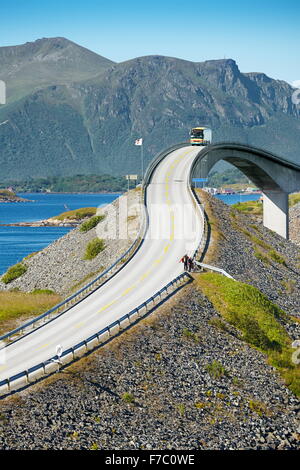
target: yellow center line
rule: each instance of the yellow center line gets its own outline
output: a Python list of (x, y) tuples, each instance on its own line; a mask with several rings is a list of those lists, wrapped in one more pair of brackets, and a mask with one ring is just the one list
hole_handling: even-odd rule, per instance
[(166, 254), (169, 249), (171, 245), (170, 243), (168, 244), (164, 247), (164, 251)]
[(123, 291), (124, 292), (120, 295), (124, 296), (131, 291), (137, 286), (135, 285), (132, 286)]
[(152, 264), (155, 265), (157, 265), (161, 263), (163, 256), (164, 255), (161, 256), (155, 260)]
[(140, 282), (141, 281), (145, 279), (150, 275), (151, 271), (152, 270), (148, 270), (147, 272), (143, 274), (140, 278)]
[(80, 328), (86, 323), (84, 322), (80, 322), (78, 323), (73, 327), (76, 328)]
[[(171, 164), (167, 173), (166, 172), (165, 185), (165, 191), (166, 201), (169, 207), (170, 206), (171, 202), (169, 198), (169, 177), (172, 173), (171, 169), (174, 169), (179, 162), (184, 156), (191, 151), (186, 151), (183, 155), (179, 157)], [(117, 298), (104, 306), (100, 308), (99, 313), (105, 310), (118, 301), (121, 297), (126, 295), (138, 286), (134, 285), (124, 290), (119, 298)], [(175, 224), (174, 213), (169, 209), (171, 221), (171, 232), (170, 241), (174, 241), (174, 228)], [(151, 264), (155, 266), (160, 264), (163, 258), (168, 251), (171, 245), (169, 242), (164, 248), (164, 254), (157, 259)], [(152, 271), (152, 268), (143, 274), (139, 279), (140, 282), (148, 277)], [(86, 322), (81, 322), (83, 323), (79, 323), (74, 327), (80, 327)], [(43, 346), (46, 347), (47, 345)]]
[(99, 313), (105, 310), (115, 303), (117, 299), (114, 300), (104, 306), (100, 308)]
[(37, 348), (36, 349), (36, 350), (40, 350), (45, 348), (49, 346), (51, 343), (47, 343)]

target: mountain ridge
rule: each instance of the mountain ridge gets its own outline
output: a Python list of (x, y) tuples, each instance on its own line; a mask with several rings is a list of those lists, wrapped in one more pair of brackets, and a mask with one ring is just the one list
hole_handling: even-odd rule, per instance
[[(0, 127), (0, 161), (3, 179), (19, 179), (30, 177), (71, 176), (77, 174), (108, 174), (117, 175), (140, 172), (140, 150), (133, 145), (136, 138), (143, 137), (144, 145), (145, 164), (159, 151), (175, 143), (187, 140), (189, 128), (203, 123), (212, 127), (214, 141), (239, 141), (267, 149), (294, 161), (299, 161), (300, 114), (298, 109), (292, 102), (293, 88), (284, 81), (274, 80), (263, 73), (256, 72), (242, 73), (233, 58), (195, 62), (157, 55), (144, 56), (116, 63), (97, 55), (96, 64), (94, 54), (64, 38), (40, 39), (33, 47), (36, 51), (47, 50), (47, 59), (58, 46), (65, 67), (61, 72), (62, 83), (53, 82), (45, 86), (36, 84), (37, 88), (0, 108), (0, 121), (9, 121), (6, 125)], [(74, 58), (78, 52), (80, 59), (79, 68), (87, 61), (90, 65), (85, 78), (74, 72)], [(62, 76), (62, 72), (72, 70), (74, 74)], [(33, 53), (35, 62), (38, 56)]]

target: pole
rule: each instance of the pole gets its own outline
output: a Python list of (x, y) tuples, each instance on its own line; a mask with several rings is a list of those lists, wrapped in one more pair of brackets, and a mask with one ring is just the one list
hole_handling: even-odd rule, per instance
[(142, 180), (143, 182), (144, 172), (144, 163), (143, 159), (144, 161), (143, 150), (143, 143), (141, 146), (141, 170)]

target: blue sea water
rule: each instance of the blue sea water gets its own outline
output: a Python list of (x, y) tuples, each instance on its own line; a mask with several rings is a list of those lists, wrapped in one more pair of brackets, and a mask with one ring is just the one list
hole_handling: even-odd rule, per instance
[[(59, 214), (67, 210), (71, 210), (83, 207), (96, 207), (104, 205), (111, 202), (119, 196), (119, 194), (56, 194), (34, 193), (20, 193), (19, 196), (30, 200), (32, 202), (16, 203), (10, 203), (0, 204), (0, 224), (22, 222), (30, 222), (45, 219)], [(69, 232), (73, 228), (61, 227), (0, 227), (0, 274), (3, 274), (9, 266), (21, 261), (24, 257), (33, 252), (43, 249), (55, 240)], [(218, 198), (229, 204), (233, 204), (240, 201), (253, 200), (259, 199), (260, 195), (256, 194), (252, 195), (242, 195), (235, 194), (231, 195), (217, 195)]]
[[(68, 194), (20, 193), (19, 196), (30, 200), (30, 202), (18, 203), (8, 203), (0, 204), (0, 224), (23, 222), (28, 222), (46, 219), (59, 214), (67, 210), (77, 209), (83, 207), (99, 207), (111, 202), (120, 195), (116, 193), (112, 194)], [(0, 227), (0, 274), (4, 273), (8, 267), (20, 261), (30, 253), (43, 249), (52, 242), (69, 232), (73, 228), (61, 227)]]
[(221, 200), (225, 203), (229, 205), (235, 204), (239, 202), (252, 201), (254, 201), (260, 199), (261, 195), (262, 194), (230, 194), (226, 195), (222, 194), (217, 194), (219, 195), (214, 196)]

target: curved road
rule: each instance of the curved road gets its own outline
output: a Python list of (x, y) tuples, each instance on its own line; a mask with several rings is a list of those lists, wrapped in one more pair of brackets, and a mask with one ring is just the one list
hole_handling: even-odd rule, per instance
[(154, 171), (151, 182), (147, 188), (147, 206), (149, 213), (149, 227), (143, 244), (129, 263), (103, 286), (59, 317), (5, 348), (5, 363), (0, 364), (0, 381), (19, 373), (47, 360), (56, 354), (56, 347), (59, 343), (64, 350), (71, 347), (120, 318), (152, 296), (166, 284), (183, 272), (183, 265), (178, 261), (185, 253), (192, 254), (198, 246), (201, 239), (203, 230), (202, 223), (193, 203), (191, 193), (188, 187), (190, 169), (194, 160), (200, 149), (195, 147), (187, 146), (168, 154)]

